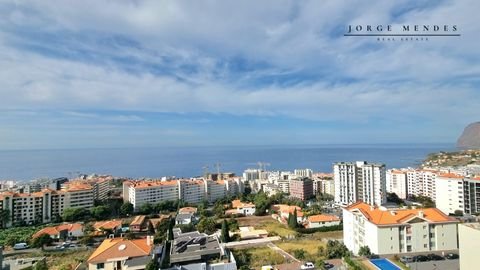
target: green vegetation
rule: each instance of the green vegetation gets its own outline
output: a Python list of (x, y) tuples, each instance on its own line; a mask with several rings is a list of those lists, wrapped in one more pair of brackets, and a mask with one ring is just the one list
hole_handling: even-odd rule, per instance
[(43, 228), (43, 226), (29, 226), (27, 227), (19, 227), (4, 229), (0, 230), (0, 245), (2, 245), (13, 246), (15, 243), (24, 242), (28, 243), (32, 238), (32, 235), (39, 230)]
[(435, 207), (435, 202), (430, 198), (426, 196), (420, 196), (410, 195), (409, 198), (409, 200), (416, 202), (421, 203), (424, 208), (430, 208)]
[(50, 235), (44, 233), (37, 237), (33, 238), (31, 245), (33, 247), (38, 248), (42, 248), (46, 245), (49, 245), (53, 243), (53, 239), (50, 236)]
[(345, 257), (349, 257), (351, 254), (347, 247), (342, 243), (336, 240), (329, 240), (325, 248), (319, 248), (318, 252), (320, 256), (324, 256), (328, 259), (340, 258)]
[(35, 270), (48, 270), (48, 268), (47, 264), (45, 260), (41, 260), (40, 262), (39, 260), (33, 268)]
[(160, 265), (157, 259), (151, 259), (147, 264), (145, 270), (158, 270), (160, 267)]
[(120, 213), (124, 216), (130, 216), (134, 211), (133, 203), (132, 205), (130, 202), (125, 202), (127, 203), (123, 203), (120, 208)]
[(227, 221), (224, 219), (222, 223), (221, 234), (221, 239), (220, 237), (221, 242), (226, 243), (230, 241), (229, 229)]
[(370, 246), (364, 246), (360, 247), (358, 254), (360, 256), (362, 256), (366, 257), (372, 255), (371, 251), (369, 247)]
[(284, 257), (273, 250), (267, 247), (263, 247), (259, 248), (252, 248), (236, 250), (232, 251), (235, 257), (237, 262), (237, 266), (241, 269), (258, 269), (264, 265), (273, 265), (282, 264), (286, 262)]
[(465, 166), (469, 164), (480, 164), (480, 150), (463, 150), (465, 151), (451, 152), (446, 152), (442, 151), (438, 153), (429, 154), (427, 158), (423, 162), (422, 167), (435, 167), (458, 166)]
[(200, 232), (208, 234), (213, 234), (216, 230), (216, 222), (214, 218), (212, 217), (201, 217), (199, 222), (197, 225), (197, 230)]

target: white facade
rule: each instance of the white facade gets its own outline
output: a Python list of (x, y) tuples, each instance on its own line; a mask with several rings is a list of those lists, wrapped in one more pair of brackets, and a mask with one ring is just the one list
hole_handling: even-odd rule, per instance
[(147, 203), (154, 204), (163, 201), (174, 201), (179, 199), (179, 182), (175, 180), (171, 181), (150, 181), (134, 182), (124, 183), (124, 185), (128, 185), (128, 201), (133, 205), (135, 210), (138, 210), (140, 206)]
[(369, 164), (366, 162), (359, 161), (355, 163), (347, 163), (343, 162), (334, 164), (335, 202), (341, 205), (347, 205), (356, 202), (360, 200), (372, 205), (381, 205), (386, 203), (386, 174), (385, 165), (381, 164)]
[(463, 177), (456, 178), (452, 177), (447, 177), (439, 176), (436, 180), (436, 207), (446, 214), (453, 214), (456, 210), (460, 210), (464, 213), (465, 212), (463, 180)]
[(386, 176), (386, 188), (387, 192), (397, 194), (399, 198), (404, 199), (406, 199), (408, 195), (407, 172), (406, 171), (390, 170), (388, 170)]
[(226, 185), (224, 180), (215, 181), (209, 180), (205, 180), (206, 194), (206, 199), (210, 202), (214, 202), (217, 200), (225, 197), (227, 193), (226, 192)]
[(459, 224), (458, 228), (459, 234), (459, 250), (460, 270), (478, 270), (478, 249), (480, 241), (480, 223), (467, 223), (465, 224)]
[(308, 169), (295, 169), (294, 172), (295, 175), (303, 177), (312, 178), (313, 174), (313, 171), (312, 170), (307, 168)]
[(180, 191), (179, 198), (181, 199), (185, 202), (193, 204), (198, 204), (205, 200), (205, 186), (204, 181), (200, 180), (179, 180), (179, 193)]
[(359, 250), (363, 246), (368, 246), (372, 253), (381, 255), (386, 254), (394, 254), (414, 252), (423, 252), (449, 250), (457, 249), (457, 227), (458, 221), (441, 213), (438, 209), (433, 208), (425, 209), (405, 209), (391, 210), (375, 208), (364, 203), (358, 203), (343, 209), (343, 224), (344, 242), (348, 249), (357, 255)]

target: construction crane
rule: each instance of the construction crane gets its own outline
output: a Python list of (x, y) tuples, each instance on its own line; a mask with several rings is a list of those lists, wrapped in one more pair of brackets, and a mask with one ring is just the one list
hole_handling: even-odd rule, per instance
[(208, 169), (209, 171), (209, 167), (210, 166), (206, 165), (202, 167), (204, 174), (205, 180), (207, 177), (209, 172)]

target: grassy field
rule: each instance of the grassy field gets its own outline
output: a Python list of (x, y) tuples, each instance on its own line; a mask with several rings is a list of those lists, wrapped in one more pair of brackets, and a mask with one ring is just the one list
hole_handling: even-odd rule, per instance
[(276, 245), (282, 249), (290, 254), (295, 256), (294, 254), (294, 250), (298, 250), (303, 249), (305, 252), (305, 259), (299, 258), (296, 259), (311, 261), (315, 261), (318, 256), (318, 248), (321, 246), (325, 247), (326, 244), (323, 242), (312, 238), (308, 237), (301, 237), (296, 239), (290, 240), (285, 240), (281, 242), (275, 242)]
[(237, 261), (237, 265), (248, 265), (252, 269), (260, 269), (264, 265), (273, 265), (287, 263), (284, 257), (273, 250), (267, 247), (259, 247), (255, 248), (237, 249), (233, 250), (235, 257)]
[(268, 231), (270, 233), (274, 233), (282, 237), (289, 237), (298, 235), (298, 233), (284, 225), (272, 219), (270, 219), (262, 222), (256, 226), (254, 227), (257, 229), (264, 229)]
[(47, 260), (48, 269), (57, 270), (66, 270), (75, 269), (79, 262), (86, 261), (91, 254), (92, 254), (93, 250), (79, 250), (77, 251), (57, 252), (53, 253), (51, 252), (43, 254), (46, 256)]

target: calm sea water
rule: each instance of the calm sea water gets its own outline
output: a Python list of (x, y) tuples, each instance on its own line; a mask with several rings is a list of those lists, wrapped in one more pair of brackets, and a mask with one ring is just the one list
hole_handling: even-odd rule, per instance
[(454, 150), (454, 144), (386, 144), (384, 145), (314, 145), (292, 146), (259, 146), (225, 147), (180, 147), (146, 148), (102, 149), (63, 150), (16, 150), (0, 151), (0, 179), (26, 180), (47, 177), (75, 176), (79, 173), (86, 174), (96, 173), (127, 177), (155, 177), (168, 176), (189, 177), (201, 175), (203, 171), (202, 167), (209, 166), (211, 171), (216, 171), (214, 164), (221, 163), (221, 171), (229, 171), (239, 174), (247, 168), (256, 168), (258, 161), (267, 162), (271, 164), (267, 169), (276, 170), (292, 170), (296, 168), (310, 168), (315, 171), (332, 172), (332, 163), (340, 161), (351, 161), (362, 160), (385, 163), (388, 168), (414, 166), (418, 166), (427, 154), (444, 150)]

